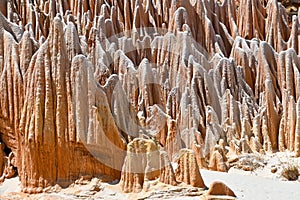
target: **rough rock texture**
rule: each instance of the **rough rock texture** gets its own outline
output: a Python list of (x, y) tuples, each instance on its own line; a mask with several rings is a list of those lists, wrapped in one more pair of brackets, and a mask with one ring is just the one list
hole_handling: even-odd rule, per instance
[[(5, 158), (12, 152), (15, 158), (15, 167), (22, 183), (23, 191), (32, 193), (41, 191), (46, 187), (57, 183), (63, 186), (86, 174), (94, 176), (103, 174), (122, 179), (126, 191), (140, 191), (146, 178), (158, 178), (164, 183), (175, 184), (171, 163), (179, 158), (179, 168), (184, 176), (176, 174), (176, 181), (183, 181), (193, 185), (201, 185), (202, 178), (195, 172), (199, 167), (222, 171), (227, 171), (227, 157), (243, 153), (260, 152), (291, 151), (300, 157), (300, 77), (299, 18), (290, 15), (282, 4), (276, 1), (244, 0), (208, 1), (138, 0), (121, 1), (115, 0), (78, 1), (44, 0), (39, 1), (15, 0), (13, 1), (0, 1), (0, 123), (1, 142), (6, 146), (0, 157), (0, 163), (6, 163)], [(146, 156), (140, 158), (159, 168), (148, 176), (147, 163), (137, 163), (129, 157), (145, 147), (159, 149), (149, 161)], [(149, 138), (147, 142), (135, 138)], [(142, 150), (146, 155), (151, 151)]]
[(176, 181), (172, 166), (165, 152), (161, 151), (159, 145), (153, 141), (148, 139), (137, 138), (128, 144), (127, 149), (127, 153), (122, 170), (122, 173), (120, 183), (121, 187), (124, 192), (140, 192), (143, 188), (144, 182), (156, 179), (160, 177), (160, 181), (169, 184), (176, 185)]
[(207, 195), (224, 195), (229, 196), (236, 197), (236, 196), (232, 190), (226, 185), (222, 182), (216, 181), (211, 184), (207, 193)]
[(209, 169), (215, 171), (227, 172), (228, 168), (226, 163), (227, 159), (223, 148), (219, 145), (215, 145), (215, 146), (211, 155), (210, 154)]
[(178, 158), (175, 159), (177, 166), (176, 171), (175, 169), (176, 180), (193, 186), (196, 187), (204, 188), (206, 186), (205, 185), (201, 176), (200, 171), (198, 167), (197, 161), (194, 154), (192, 150), (185, 149), (181, 149), (179, 153)]

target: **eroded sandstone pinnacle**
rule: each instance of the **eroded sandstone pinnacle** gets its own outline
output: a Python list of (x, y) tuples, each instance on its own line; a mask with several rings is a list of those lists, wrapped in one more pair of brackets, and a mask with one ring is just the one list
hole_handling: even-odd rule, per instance
[(229, 170), (227, 160), (230, 156), (254, 152), (262, 153), (288, 150), (300, 157), (300, 57), (299, 18), (295, 15), (289, 20), (286, 8), (275, 0), (264, 1), (258, 0), (226, 0), (222, 1), (170, 0), (84, 0), (72, 1), (50, 0), (33, 1), (29, 0), (0, 0), (0, 127), (1, 139), (0, 172), (3, 180), (17, 173), (21, 180), (23, 192), (31, 193), (42, 192), (44, 188), (58, 184), (65, 187), (83, 175), (95, 176), (104, 174), (120, 180), (124, 192), (140, 192), (148, 180), (157, 179), (165, 183), (175, 185), (181, 181), (199, 187), (205, 187), (198, 168), (206, 168), (221, 171)]

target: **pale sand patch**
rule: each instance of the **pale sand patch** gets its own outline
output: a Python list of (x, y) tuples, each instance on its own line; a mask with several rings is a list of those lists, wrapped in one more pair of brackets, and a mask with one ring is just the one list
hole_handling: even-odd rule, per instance
[(228, 173), (217, 172), (205, 170), (201, 170), (201, 173), (204, 180), (205, 184), (209, 186), (213, 182), (218, 180), (223, 182), (234, 191), (238, 199), (247, 200), (296, 200), (300, 199), (300, 183), (296, 181), (291, 182), (289, 181), (282, 181), (282, 180), (266, 178), (258, 176), (253, 173), (240, 170), (233, 170)]

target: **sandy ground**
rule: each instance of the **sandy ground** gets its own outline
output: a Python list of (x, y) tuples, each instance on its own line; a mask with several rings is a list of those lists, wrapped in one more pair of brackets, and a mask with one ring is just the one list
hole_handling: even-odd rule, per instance
[[(147, 191), (143, 191), (139, 193), (123, 193), (120, 188), (119, 184), (97, 183), (98, 179), (92, 179), (88, 184), (84, 185), (80, 185), (74, 184), (68, 187), (57, 192), (45, 193), (32, 195), (26, 194), (20, 192), (19, 181), (17, 177), (8, 181), (5, 181), (1, 187), (0, 199), (14, 199), (47, 200), (51, 199), (56, 200), (62, 199), (66, 200), (77, 199), (94, 199), (117, 200), (122, 200), (129, 199), (127, 200), (142, 199), (177, 199), (175, 200), (184, 199), (191, 200), (195, 199), (199, 200), (199, 196), (200, 196), (206, 192), (202, 189), (196, 188), (183, 184), (176, 186), (172, 186), (161, 183), (157, 181), (152, 181), (149, 183), (151, 186), (151, 190)], [(100, 191), (95, 191), (94, 185), (98, 185)]]
[(19, 179), (20, 178), (16, 177), (14, 178), (13, 178), (5, 180), (5, 181), (0, 187), (0, 195), (7, 194), (12, 192), (16, 192), (20, 191), (20, 184)]
[(249, 200), (300, 200), (300, 182), (292, 182), (277, 180), (255, 176), (241, 171), (235, 170), (228, 173), (213, 172), (205, 170), (201, 170), (204, 181), (206, 185), (210, 185), (213, 181), (218, 180), (222, 181), (234, 191), (238, 199)]
[[(285, 153), (274, 154), (266, 155), (261, 159), (265, 161), (264, 166), (260, 167), (253, 171), (246, 171), (232, 167), (228, 173), (215, 172), (206, 170), (201, 170), (202, 177), (206, 185), (208, 186), (213, 182), (217, 180), (222, 181), (234, 191), (237, 196), (237, 199), (248, 200), (300, 200), (300, 184), (299, 180), (295, 181), (285, 181), (280, 175), (283, 168), (289, 164), (293, 164), (300, 166), (300, 158), (292, 158), (292, 156)], [(188, 199), (200, 199), (198, 198), (206, 192), (201, 189), (195, 188), (182, 184), (177, 187), (163, 184), (156, 181), (152, 181), (148, 183), (149, 191), (143, 191), (137, 194), (128, 194), (122, 193), (119, 184), (113, 183), (105, 183), (98, 179), (93, 179), (82, 184), (73, 184), (69, 187), (64, 189), (60, 189), (56, 192), (44, 193), (43, 194), (31, 195), (20, 193), (20, 183), (17, 177), (5, 181), (0, 187), (0, 199), (103, 199), (107, 200), (144, 199)], [(271, 173), (270, 169), (275, 166), (278, 169), (276, 173)], [(250, 159), (255, 160), (255, 158)]]

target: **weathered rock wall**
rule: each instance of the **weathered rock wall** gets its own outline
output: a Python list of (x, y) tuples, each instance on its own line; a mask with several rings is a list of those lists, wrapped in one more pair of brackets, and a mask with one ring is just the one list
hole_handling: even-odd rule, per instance
[[(300, 65), (299, 50), (299, 20), (294, 16), (289, 24), (287, 10), (278, 1), (242, 0), (208, 1), (134, 0), (60, 1), (56, 0), (38, 1), (15, 0), (10, 2), (1, 1), (0, 30), (0, 124), (1, 141), (13, 152), (24, 191), (39, 192), (45, 187), (58, 183), (65, 185), (84, 174), (94, 175), (105, 174), (120, 179), (123, 164), (123, 176), (131, 172), (126, 171), (131, 160), (125, 158), (129, 151), (127, 144), (138, 138), (148, 138), (166, 150), (157, 154), (157, 160), (167, 163), (175, 161), (182, 148), (193, 149), (198, 167), (226, 170), (226, 153), (269, 152), (290, 150), (300, 157), (299, 71)], [(178, 180), (165, 178), (164, 173), (173, 174), (170, 164), (165, 170), (158, 173), (163, 182), (174, 184)], [(187, 182), (198, 186), (201, 175), (189, 174), (199, 180)], [(136, 191), (135, 186), (124, 186), (126, 191)]]

